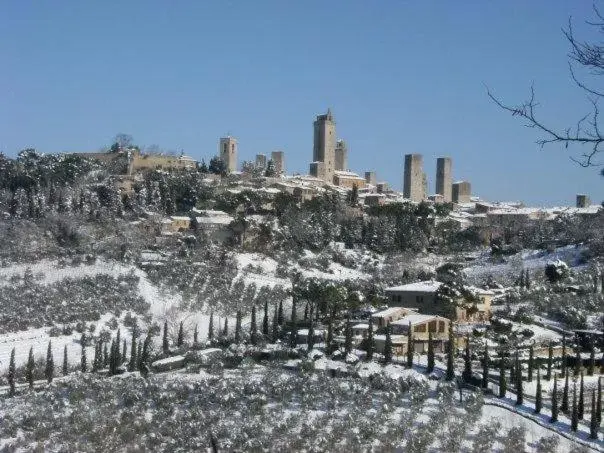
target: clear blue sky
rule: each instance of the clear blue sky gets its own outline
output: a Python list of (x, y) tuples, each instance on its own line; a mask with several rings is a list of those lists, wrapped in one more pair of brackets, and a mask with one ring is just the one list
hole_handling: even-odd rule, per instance
[(40, 152), (93, 151), (108, 145), (117, 132), (130, 133), (141, 147), (153, 144), (206, 160), (217, 152), (218, 137), (229, 133), (239, 139), (240, 161), (277, 149), (285, 150), (287, 171), (307, 172), (312, 155), (312, 121), (330, 106), (336, 118), (338, 136), (348, 141), (350, 169), (360, 172), (371, 169), (398, 190), (402, 187), (403, 154), (423, 153), (431, 193), (434, 189), (435, 157), (446, 154), (453, 158), (454, 178), (471, 180), (474, 193), (491, 200), (522, 200), (534, 205), (572, 204), (576, 193), (585, 192), (598, 202), (604, 200), (604, 180), (596, 169), (582, 169), (571, 162), (564, 147), (552, 146), (542, 151), (535, 143), (536, 133), (496, 107), (486, 96), (485, 84), (509, 102), (522, 101), (534, 80), (544, 119), (563, 128), (591, 109), (583, 93), (571, 84), (567, 67), (568, 46), (561, 32), (571, 14), (578, 23), (592, 17), (590, 1), (543, 0), (539, 1), (370, 1), (366, 0), (302, 1), (112, 1), (86, 2), (71, 0), (43, 2), (8, 0), (0, 2), (0, 150), (12, 156), (25, 147), (36, 147)]

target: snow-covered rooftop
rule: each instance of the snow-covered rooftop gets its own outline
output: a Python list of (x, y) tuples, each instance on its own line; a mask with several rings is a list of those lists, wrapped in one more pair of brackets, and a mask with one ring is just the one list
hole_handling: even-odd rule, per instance
[(372, 317), (386, 317), (394, 315), (401, 312), (404, 309), (400, 307), (390, 307), (390, 308), (380, 311), (376, 313), (372, 314)]
[(386, 288), (385, 291), (398, 292), (426, 292), (433, 293), (437, 291), (443, 283), (433, 280), (429, 280), (425, 281), (418, 282), (397, 286)]
[(406, 326), (420, 324), (429, 321), (434, 320), (440, 318), (434, 315), (414, 314), (410, 314), (397, 321), (395, 321), (391, 324)]

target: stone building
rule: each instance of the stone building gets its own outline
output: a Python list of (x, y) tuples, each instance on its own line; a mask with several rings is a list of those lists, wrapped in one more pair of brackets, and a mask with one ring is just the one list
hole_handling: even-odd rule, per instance
[(403, 190), (405, 198), (418, 202), (424, 200), (426, 196), (425, 189), (425, 176), (422, 168), (423, 164), (423, 156), (420, 154), (406, 154), (404, 160), (404, 185)]
[(347, 171), (348, 169), (347, 147), (344, 140), (338, 140), (336, 144), (335, 153), (335, 171)]
[[(333, 183), (333, 179), (335, 167), (336, 131), (334, 118), (329, 108), (326, 114), (317, 116), (313, 124), (314, 131), (313, 154), (313, 161), (311, 164), (311, 175), (320, 178), (329, 183)], [(323, 165), (312, 165), (319, 163)], [(322, 171), (317, 171), (322, 168)]]
[(281, 175), (285, 174), (285, 161), (284, 152), (282, 151), (273, 151), (271, 154), (271, 159), (273, 162), (276, 176), (277, 175)]
[(338, 186), (347, 188), (352, 189), (352, 187), (356, 185), (357, 189), (361, 189), (365, 188), (366, 184), (366, 180), (355, 173), (346, 171), (342, 171), (336, 170), (334, 172), (333, 183)]
[(221, 160), (224, 162), (227, 172), (233, 172), (237, 170), (237, 162), (238, 144), (236, 139), (230, 136), (220, 138), (220, 142), (219, 146), (220, 156)]
[(444, 202), (452, 202), (452, 161), (450, 157), (441, 157), (437, 159), (436, 182), (436, 194), (442, 195)]
[(373, 171), (366, 171), (365, 174), (365, 180), (367, 184), (374, 186), (376, 186), (377, 181), (376, 178), (376, 173)]
[(587, 195), (583, 194), (577, 194), (576, 197), (576, 207), (579, 208), (586, 208), (590, 206), (591, 202), (590, 198)]
[(469, 203), (471, 200), (471, 186), (470, 182), (464, 181), (459, 181), (452, 184), (452, 201), (455, 203)]
[(261, 169), (265, 169), (267, 165), (267, 156), (264, 154), (256, 154), (255, 160), (255, 164), (256, 168)]

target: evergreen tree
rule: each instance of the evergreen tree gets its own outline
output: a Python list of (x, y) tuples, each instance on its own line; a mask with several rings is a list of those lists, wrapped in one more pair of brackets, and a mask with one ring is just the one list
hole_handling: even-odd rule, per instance
[(109, 365), (109, 352), (107, 343), (105, 342), (103, 346), (103, 368), (107, 368)]
[(428, 338), (427, 363), (427, 366), (426, 371), (428, 374), (433, 372), (435, 363), (433, 339), (432, 334), (432, 333), (429, 329)]
[(590, 439), (598, 439), (598, 432), (599, 424), (597, 419), (596, 406), (596, 401), (595, 390), (592, 390), (591, 414), (590, 423)]
[(510, 384), (514, 386), (516, 385), (516, 380), (517, 382), (516, 375), (517, 374), (515, 371), (516, 361), (517, 360), (513, 359), (510, 364)]
[(527, 378), (528, 382), (532, 382), (533, 378), (534, 357), (534, 347), (531, 343), (529, 350), (528, 370), (528, 374)]
[(521, 364), (519, 358), (519, 353), (518, 349), (516, 349), (515, 356), (515, 365), (514, 370), (515, 368), (515, 373), (516, 387), (520, 386), (519, 382), (521, 383), (523, 379), (522, 373), (522, 369)]
[(15, 378), (16, 374), (15, 357), (15, 348), (13, 348), (11, 352), (7, 379), (9, 384), (9, 396), (15, 396)]
[[(163, 354), (165, 355), (169, 355), (169, 349), (168, 330), (168, 326), (167, 321), (164, 322), (163, 331), (162, 346)], [(212, 318), (210, 318), (210, 325), (211, 327)]]
[(284, 322), (283, 305), (282, 301), (280, 299), (278, 306), (278, 314), (277, 321), (279, 326), (282, 326)]
[(250, 342), (253, 346), (257, 344), (257, 332), (256, 317), (256, 313), (255, 306), (253, 306), (252, 309), (251, 317), (250, 334)]
[[(391, 327), (389, 324), (386, 328), (386, 335), (384, 349), (384, 359), (385, 363), (391, 363), (393, 354), (393, 348), (391, 336)], [(408, 345), (408, 349), (410, 347), (409, 343)]]
[(538, 368), (537, 373), (537, 381), (535, 399), (535, 413), (539, 414), (542, 408), (542, 390), (540, 374), (540, 370)]
[(278, 313), (278, 309), (275, 309), (273, 312), (272, 326), (271, 329), (271, 340), (274, 344), (278, 341), (279, 337), (279, 332)]
[(352, 328), (349, 317), (346, 321), (345, 328), (345, 346), (344, 344), (345, 354), (347, 355), (352, 352), (353, 344), (353, 336)]
[(121, 364), (121, 355), (120, 351), (121, 341), (121, 329), (118, 328), (118, 330), (116, 338), (116, 347), (117, 345), (116, 354), (116, 366), (120, 366), (118, 365)]
[(291, 326), (290, 337), (290, 348), (296, 348), (298, 340), (298, 336), (297, 321), (295, 316), (292, 316)]
[(140, 356), (140, 369), (144, 369), (142, 368), (149, 365), (148, 364), (150, 357), (150, 344), (151, 338), (148, 334), (146, 338), (145, 338)]
[(144, 341), (138, 341), (137, 345), (136, 360), (136, 365), (135, 369), (140, 371), (143, 358), (143, 349)]
[(499, 396), (500, 398), (504, 398), (506, 394), (507, 390), (507, 384), (505, 376), (505, 362), (503, 352), (502, 350), (501, 355), (499, 367)]
[(199, 172), (204, 173), (208, 173), (208, 168), (207, 164), (206, 164), (204, 159), (203, 158), (199, 166)]
[(569, 400), (569, 381), (568, 370), (569, 369), (565, 368), (565, 376), (564, 374), (565, 381), (560, 409), (563, 413), (567, 413), (569, 409), (568, 398)]
[(137, 366), (137, 344), (135, 335), (133, 333), (131, 341), (131, 353), (130, 360), (128, 364), (128, 370), (129, 372), (133, 372), (136, 370)]
[(566, 336), (567, 335), (563, 334), (562, 343), (562, 352), (561, 369), (561, 373), (564, 377), (566, 374), (567, 359), (566, 356)]
[(314, 345), (314, 330), (313, 313), (313, 309), (311, 306), (310, 311), (310, 316), (308, 333), (307, 342), (307, 350), (310, 351), (313, 349)]
[(80, 369), (83, 373), (87, 372), (87, 364), (86, 347), (85, 334), (82, 334), (81, 341), (81, 356)]
[(598, 427), (601, 422), (602, 406), (602, 379), (598, 379), (597, 392), (596, 410), (598, 425)]
[(581, 372), (580, 377), (580, 383), (579, 398), (578, 402), (577, 415), (579, 420), (583, 420), (584, 416), (584, 379), (583, 372)]
[(328, 320), (327, 327), (326, 351), (327, 356), (328, 355), (332, 354), (333, 350), (333, 322), (331, 316)]
[(126, 361), (127, 355), (127, 340), (125, 339), (124, 338), (123, 343), (122, 352), (120, 356), (120, 361), (118, 365), (120, 365), (120, 366)]
[(577, 346), (576, 350), (575, 357), (574, 376), (577, 377), (579, 376), (582, 365), (582, 360), (580, 354), (579, 348)]
[(297, 320), (296, 305), (296, 298), (295, 293), (292, 297), (292, 301), (291, 316), (291, 322), (293, 323)]
[(223, 326), (222, 336), (226, 339), (228, 336), (228, 317), (225, 317), (224, 328)]
[(594, 375), (595, 367), (595, 350), (593, 342), (593, 338), (590, 347), (590, 355), (588, 369), (587, 373), (590, 377)]
[(109, 375), (112, 376), (117, 374), (117, 367), (119, 350), (119, 346), (117, 346), (115, 340), (112, 340), (110, 348), (109, 359)]
[(519, 375), (517, 382), (516, 397), (517, 395), (516, 404), (517, 405), (522, 405), (523, 403), (523, 380), (520, 372)]
[(34, 382), (34, 378), (35, 364), (33, 352), (33, 347), (31, 347), (29, 352), (28, 361), (26, 365), (25, 376), (31, 390), (32, 388), (33, 390)]
[(483, 355), (483, 359), (482, 388), (486, 389), (487, 387), (488, 389), (489, 366), (489, 361), (488, 348), (486, 342), (485, 343), (484, 351)]
[(553, 360), (553, 347), (551, 342), (550, 340), (548, 347), (548, 354), (547, 369), (547, 373), (546, 377), (548, 381), (551, 380), (551, 376)]
[(521, 271), (521, 273), (519, 279), (519, 284), (520, 288), (524, 288), (525, 286), (525, 273), (523, 268)]
[(100, 338), (99, 340), (95, 345), (93, 361), (92, 366), (92, 371), (94, 372), (98, 371), (101, 367), (102, 363), (101, 354), (101, 343)]
[(525, 285), (526, 289), (530, 289), (531, 287), (531, 280), (528, 268), (525, 273)]
[(453, 327), (451, 322), (449, 325), (449, 336), (447, 356), (447, 362), (446, 375), (445, 377), (447, 381), (452, 381), (454, 378), (454, 354), (455, 346), (454, 342)]
[(304, 317), (304, 321), (307, 321), (308, 320), (309, 308), (308, 302), (305, 306)]
[(241, 325), (242, 319), (241, 312), (239, 309), (236, 314), (235, 336), (235, 343), (239, 344), (241, 341)]
[(374, 336), (373, 331), (373, 319), (374, 318), (370, 317), (368, 325), (367, 342), (366, 340), (367, 346), (367, 352), (366, 357), (367, 361), (372, 361), (373, 359), (374, 352), (375, 348)]
[(65, 376), (68, 374), (68, 358), (67, 345), (65, 345), (64, 348), (63, 360), (62, 371), (62, 375)]
[(577, 402), (576, 387), (576, 383), (574, 384), (573, 393), (572, 407), (571, 418), (571, 430), (575, 432), (577, 431), (578, 425), (578, 417)]
[(214, 333), (214, 318), (213, 311), (211, 311), (210, 316), (208, 330), (207, 339), (211, 342), (212, 342)]
[(470, 346), (470, 340), (468, 335), (466, 341), (464, 357), (464, 369), (462, 377), (465, 382), (470, 382), (472, 377), (471, 353)]
[(54, 375), (54, 360), (52, 352), (52, 346), (51, 341), (49, 341), (47, 351), (46, 361), (45, 368), (45, 376), (48, 383), (51, 383), (53, 379)]
[(269, 330), (268, 306), (268, 304), (267, 299), (266, 301), (265, 299), (264, 308), (264, 312), (262, 328), (262, 334), (266, 337), (264, 338), (268, 338)]
[(194, 347), (197, 347), (198, 345), (198, 326), (196, 323), (195, 325), (193, 339), (193, 343)]
[(177, 340), (177, 347), (179, 348), (183, 346), (184, 342), (184, 330), (183, 323), (181, 320), (179, 327), (178, 335)]
[(553, 423), (558, 421), (558, 414), (559, 406), (558, 408), (557, 387), (557, 377), (558, 376), (554, 375), (554, 385), (552, 394), (551, 405), (551, 415), (550, 422)]
[(407, 367), (412, 369), (413, 365), (413, 356), (415, 347), (414, 346), (414, 339), (412, 333), (412, 327), (411, 322), (409, 322), (407, 336)]

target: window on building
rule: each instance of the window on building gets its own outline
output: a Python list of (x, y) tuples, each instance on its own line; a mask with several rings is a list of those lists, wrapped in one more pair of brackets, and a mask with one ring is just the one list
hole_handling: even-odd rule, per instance
[(432, 332), (436, 332), (437, 330), (437, 322), (435, 321), (430, 321), (429, 324), (429, 331)]
[(426, 332), (426, 324), (422, 324), (415, 326), (413, 330), (416, 332), (420, 333), (422, 332)]
[(443, 333), (445, 330), (445, 322), (443, 321), (439, 321), (439, 325), (438, 330), (439, 333)]
[(233, 143), (231, 146), (231, 151), (235, 152), (234, 151), (235, 149), (235, 145)]
[(225, 154), (228, 153), (228, 145), (229, 144), (225, 143), (223, 145), (223, 151)]

